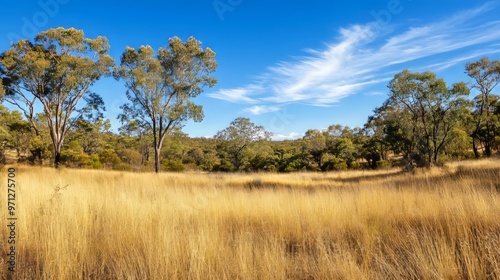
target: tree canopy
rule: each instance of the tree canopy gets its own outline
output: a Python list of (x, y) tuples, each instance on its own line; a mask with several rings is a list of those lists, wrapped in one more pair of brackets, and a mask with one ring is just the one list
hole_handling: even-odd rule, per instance
[(441, 150), (449, 140), (451, 130), (459, 124), (460, 107), (466, 102), (464, 98), (469, 95), (469, 89), (463, 82), (455, 84), (449, 89), (443, 79), (438, 79), (433, 72), (415, 73), (406, 70), (396, 75), (389, 85), (390, 92), (389, 97), (384, 106), (387, 113), (385, 117), (392, 120), (400, 129), (406, 145), (406, 156), (410, 164), (417, 154), (420, 160), (427, 164), (436, 164)]
[(218, 132), (215, 137), (217, 140), (221, 141), (221, 148), (228, 156), (235, 170), (240, 170), (243, 164), (246, 150), (248, 149), (250, 144), (263, 139), (270, 141), (271, 133), (267, 132), (263, 126), (256, 125), (248, 118), (244, 118), (240, 117), (232, 121), (229, 126), (223, 130)]
[(492, 92), (500, 82), (500, 61), (490, 61), (486, 56), (480, 60), (466, 64), (466, 72), (473, 80), (471, 87), (480, 93), (474, 99), (474, 108), (472, 114), (473, 121), (474, 123), (470, 134), (473, 139), (473, 147), (476, 158), (479, 157), (476, 141), (481, 142), (484, 146), (486, 156), (491, 156), (495, 138), (499, 136), (500, 121), (495, 111), (498, 106), (500, 97)]

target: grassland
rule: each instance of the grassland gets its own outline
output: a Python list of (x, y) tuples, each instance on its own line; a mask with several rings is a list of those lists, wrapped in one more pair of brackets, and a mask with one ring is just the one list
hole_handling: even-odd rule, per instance
[[(145, 174), (102, 171), (17, 167), (18, 254), (17, 273), (9, 274), (6, 263), (8, 228), (1, 226), (0, 277), (19, 279), (500, 279), (500, 162), (496, 160), (450, 164), (444, 168), (419, 171), (415, 174), (402, 173), (397, 170), (315, 174), (251, 174), (229, 175), (196, 173), (174, 174)], [(0, 219), (3, 224), (7, 217), (5, 183), (1, 185)], [(1, 171), (1, 182), (6, 182), (6, 168)]]

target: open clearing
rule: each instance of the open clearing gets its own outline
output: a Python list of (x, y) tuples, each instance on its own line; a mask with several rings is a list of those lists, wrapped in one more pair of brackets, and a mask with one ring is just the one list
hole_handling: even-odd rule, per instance
[[(357, 171), (341, 173), (250, 174), (153, 174), (63, 169), (58, 171), (50, 168), (17, 167), (18, 260), (16, 278), (21, 279), (403, 279), (500, 279), (500, 160), (448, 164), (444, 167), (408, 174), (397, 170), (379, 171)], [(0, 219), (7, 220), (5, 187), (1, 195)], [(2, 263), (0, 277), (5, 278), (7, 265)], [(8, 233), (5, 226), (0, 231), (3, 241)], [(6, 182), (7, 171), (3, 168), (1, 182)], [(5, 243), (0, 250), (2, 257), (7, 255)]]

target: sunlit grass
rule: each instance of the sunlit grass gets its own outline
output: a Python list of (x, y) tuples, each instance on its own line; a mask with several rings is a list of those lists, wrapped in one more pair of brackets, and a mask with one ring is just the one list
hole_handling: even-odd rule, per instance
[[(415, 175), (402, 173), (398, 170), (331, 173), (259, 174), (148, 174), (82, 170), (18, 167), (18, 260), (16, 277), (22, 279), (308, 279), (500, 279), (500, 162), (491, 160), (452, 164), (442, 169), (419, 171)], [(7, 278), (6, 264), (1, 264), (2, 278)], [(7, 211), (3, 208), (0, 212), (0, 219), (6, 220)], [(0, 232), (4, 238), (8, 230), (3, 226)], [(5, 243), (0, 252), (5, 257), (7, 248)], [(4, 168), (1, 179), (5, 183), (7, 172)], [(5, 187), (0, 199), (6, 201)]]

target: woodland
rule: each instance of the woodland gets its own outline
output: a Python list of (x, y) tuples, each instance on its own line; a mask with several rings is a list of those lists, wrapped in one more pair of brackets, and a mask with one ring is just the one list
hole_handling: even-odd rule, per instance
[[(413, 72), (407, 69), (395, 75), (388, 85), (386, 101), (374, 110), (362, 127), (350, 127), (334, 123), (326, 129), (312, 128), (300, 139), (273, 142), (272, 133), (248, 118), (240, 117), (228, 124), (221, 124), (221, 130), (211, 138), (191, 138), (181, 130), (187, 120), (201, 122), (204, 116), (202, 106), (195, 103), (196, 97), (217, 84), (214, 74), (217, 68), (216, 53), (209, 48), (202, 49), (201, 42), (192, 37), (184, 41), (176, 37), (170, 39), (167, 46), (156, 51), (148, 46), (125, 49), (119, 61), (115, 61), (108, 53), (110, 45), (106, 37), (86, 38), (82, 30), (57, 28), (42, 32), (33, 40), (20, 40), (0, 54), (0, 92), (3, 105), (0, 105), (0, 161), (75, 168), (108, 169), (127, 171), (169, 171), (266, 172), (327, 171), (357, 169), (374, 169), (400, 166), (407, 169), (440, 165), (444, 162), (493, 156), (499, 153), (500, 141), (500, 99), (495, 90), (500, 80), (500, 61), (486, 58), (468, 62), (463, 68), (470, 80), (449, 85), (430, 70), (425, 72)], [(112, 129), (101, 94), (90, 90), (97, 80), (111, 76), (125, 83), (124, 93), (129, 101), (121, 107), (122, 112), (118, 117), (121, 127)]]

